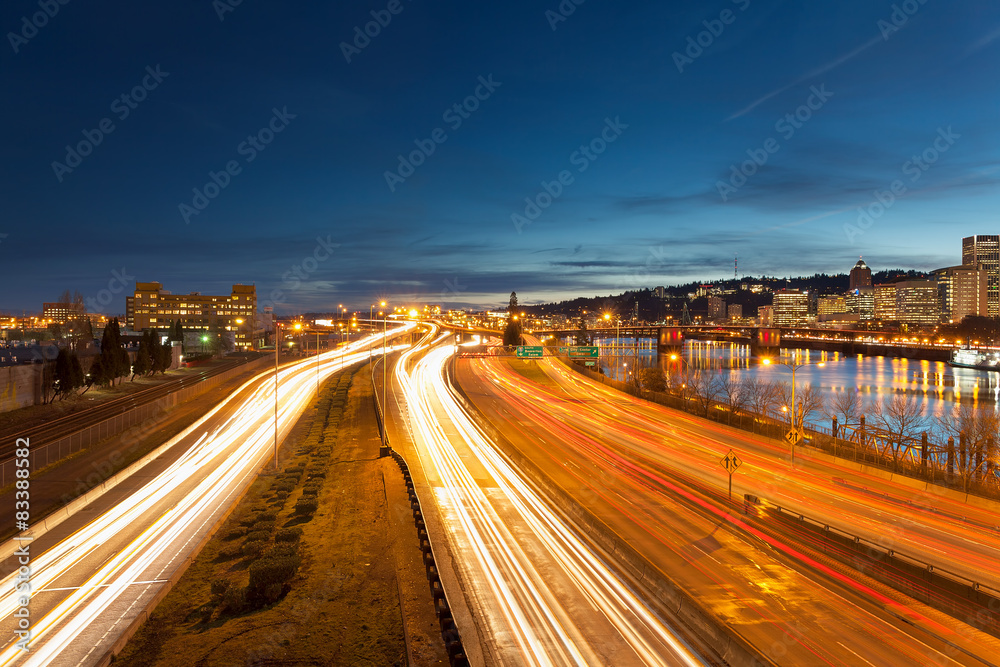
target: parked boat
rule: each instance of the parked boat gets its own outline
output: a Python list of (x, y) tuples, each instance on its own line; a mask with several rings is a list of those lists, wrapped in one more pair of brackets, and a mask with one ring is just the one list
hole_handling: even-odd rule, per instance
[(967, 368), (979, 370), (985, 370), (1000, 371), (1000, 353), (994, 352), (985, 352), (964, 348), (954, 351), (951, 358), (948, 363), (954, 367)]

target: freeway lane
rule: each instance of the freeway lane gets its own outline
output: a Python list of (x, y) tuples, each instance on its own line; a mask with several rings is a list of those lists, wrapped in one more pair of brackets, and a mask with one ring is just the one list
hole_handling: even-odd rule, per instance
[[(31, 650), (26, 653), (16, 648), (14, 574), (0, 580), (0, 635), (9, 638), (0, 649), (0, 665), (90, 665), (98, 661), (186, 559), (273, 452), (274, 402), (274, 374), (270, 372), (256, 376), (170, 445), (184, 449), (183, 455), (157, 474), (142, 468), (130, 479), (131, 493), (103, 496), (63, 524), (31, 543)], [(284, 437), (316, 391), (317, 371), (320, 380), (350, 365), (367, 360), (369, 352), (363, 340), (335, 351), (282, 367), (279, 374), (279, 436)]]
[[(546, 393), (546, 400), (578, 400), (576, 413), (606, 423), (610, 418), (618, 430), (632, 435), (649, 456), (669, 456), (680, 468), (719, 489), (728, 481), (717, 462), (731, 448), (738, 452), (746, 464), (734, 477), (734, 494), (750, 493), (857, 534), (882, 545), (939, 566), (1000, 591), (1000, 530), (987, 528), (1000, 525), (1000, 513), (935, 495), (832, 463), (802, 447), (797, 449), (795, 468), (789, 466), (787, 448), (732, 428), (640, 400), (599, 384), (554, 362), (539, 366), (556, 386), (555, 393)], [(948, 515), (968, 517), (968, 522), (952, 520)]]
[[(716, 616), (780, 664), (859, 664), (859, 655), (877, 665), (904, 664), (989, 664), (997, 649), (997, 641), (932, 610), (894, 594), (891, 598), (830, 571), (818, 576), (789, 545), (768, 543), (729, 527), (727, 520), (670, 488), (677, 469), (687, 472), (693, 458), (696, 472), (710, 473), (713, 486), (725, 481), (718, 460), (728, 448), (716, 442), (710, 456), (698, 452), (709, 445), (699, 442), (697, 450), (677, 432), (670, 415), (650, 415), (633, 398), (590, 383), (556, 364), (485, 358), (458, 362), (458, 381), (472, 400), (518, 449), (545, 469), (551, 478), (704, 604)], [(948, 642), (980, 657), (980, 661), (952, 649)]]
[[(567, 665), (692, 665), (703, 664), (681, 640), (675, 636), (517, 475), (462, 411), (444, 380), (443, 371), (454, 349), (450, 343), (431, 347), (422, 345), (404, 354), (396, 366), (393, 395), (403, 408), (415, 452), (434, 496), (421, 498), (424, 515), (437, 511), (441, 520), (435, 523), (443, 527), (445, 535), (430, 535), (454, 554), (460, 584), (486, 645), (486, 664)], [(451, 598), (461, 593), (450, 589)]]

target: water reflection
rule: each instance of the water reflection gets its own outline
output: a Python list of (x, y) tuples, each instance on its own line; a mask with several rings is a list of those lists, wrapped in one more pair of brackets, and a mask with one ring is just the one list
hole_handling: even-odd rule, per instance
[[(799, 386), (810, 384), (822, 392), (827, 401), (838, 392), (854, 391), (859, 393), (865, 405), (898, 394), (913, 396), (923, 407), (925, 417), (937, 418), (954, 408), (959, 401), (997, 410), (1000, 403), (1000, 373), (952, 367), (944, 362), (883, 357), (849, 356), (834, 352), (811, 350), (795, 350), (782, 348), (780, 361), (807, 364), (796, 371), (796, 381)], [(658, 355), (654, 344), (648, 340), (622, 339), (616, 347), (614, 339), (604, 339), (594, 342), (601, 347), (601, 363), (605, 373), (616, 379), (630, 379), (635, 370), (659, 365), (666, 372), (682, 363), (693, 369), (721, 369), (739, 375), (749, 375), (773, 381), (791, 383), (791, 371), (784, 365), (761, 365), (759, 359), (751, 356), (749, 346), (722, 342), (700, 341), (686, 341), (680, 359), (672, 361), (667, 354)], [(824, 417), (815, 414), (815, 418), (828, 426)]]

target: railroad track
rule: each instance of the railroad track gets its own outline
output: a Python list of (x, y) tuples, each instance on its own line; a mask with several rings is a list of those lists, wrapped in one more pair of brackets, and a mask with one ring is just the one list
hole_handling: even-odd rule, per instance
[(17, 438), (30, 438), (32, 448), (52, 442), (78, 431), (164, 397), (173, 392), (199, 384), (214, 376), (242, 365), (243, 361), (232, 361), (207, 368), (195, 374), (189, 375), (118, 398), (101, 403), (92, 408), (54, 419), (26, 429), (10, 429), (0, 434), (0, 461), (5, 461), (13, 456)]

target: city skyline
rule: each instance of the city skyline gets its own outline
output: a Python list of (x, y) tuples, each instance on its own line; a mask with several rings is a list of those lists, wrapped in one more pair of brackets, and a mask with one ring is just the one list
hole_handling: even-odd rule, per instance
[[(9, 33), (3, 77), (14, 103), (4, 106), (3, 119), (18, 131), (4, 151), (5, 221), (0, 231), (0, 271), (7, 310), (28, 309), (74, 286), (92, 298), (120, 273), (175, 286), (176, 291), (217, 291), (235, 282), (254, 283), (262, 296), (280, 288), (279, 312), (323, 311), (330, 301), (364, 303), (381, 294), (464, 306), (496, 306), (512, 288), (534, 302), (731, 275), (733, 253), (747, 274), (800, 275), (841, 270), (861, 255), (925, 271), (958, 263), (954, 237), (993, 231), (997, 209), (995, 151), (1000, 136), (984, 112), (1000, 93), (982, 85), (994, 71), (1000, 8), (977, 2), (958, 14), (941, 5), (914, 3), (914, 12), (862, 2), (794, 8), (784, 3), (740, 0), (710, 8), (690, 3), (607, 5), (586, 3), (565, 17), (553, 8), (517, 3), (491, 8), (403, 3), (397, 15), (363, 3), (292, 10), (243, 5), (135, 8), (64, 6), (43, 27), (24, 27), (29, 7), (6, 6), (0, 16)], [(362, 33), (375, 12), (385, 23)]]

